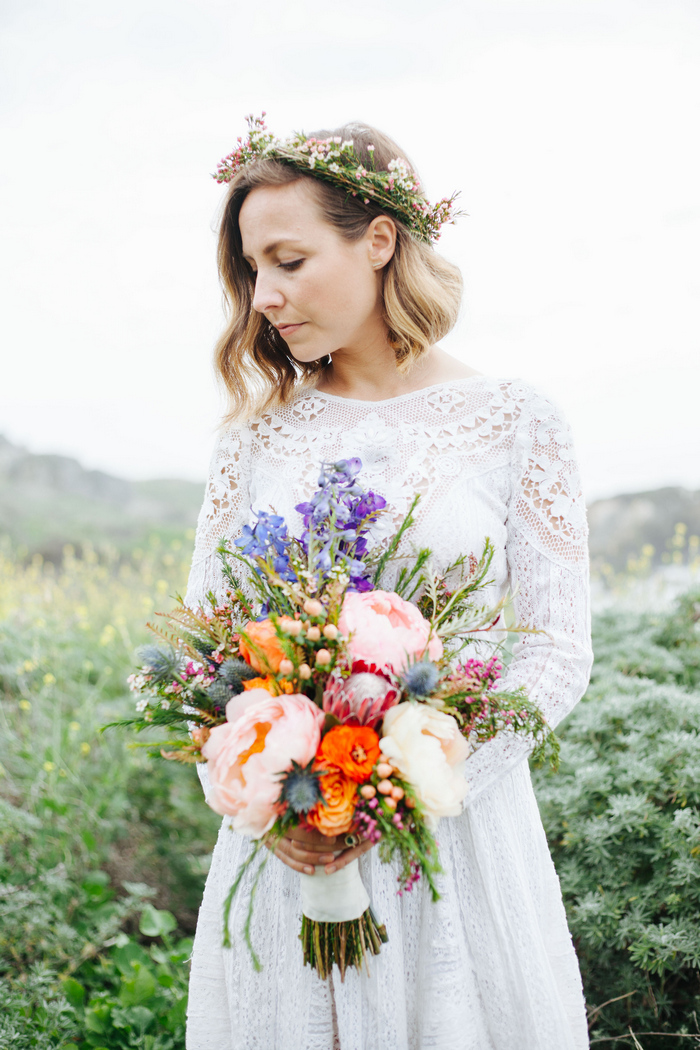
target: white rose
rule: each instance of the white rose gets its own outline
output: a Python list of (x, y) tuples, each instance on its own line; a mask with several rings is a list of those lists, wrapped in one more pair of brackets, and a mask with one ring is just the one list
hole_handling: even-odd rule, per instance
[(401, 703), (388, 711), (383, 720), (384, 735), (380, 741), (380, 747), (383, 754), (412, 786), (425, 811), (427, 822), (434, 829), (441, 816), (458, 816), (462, 810), (462, 802), (468, 791), (468, 784), (464, 774), (464, 763), (470, 751), (469, 745), (462, 735), (454, 718), (423, 704), (409, 701)]

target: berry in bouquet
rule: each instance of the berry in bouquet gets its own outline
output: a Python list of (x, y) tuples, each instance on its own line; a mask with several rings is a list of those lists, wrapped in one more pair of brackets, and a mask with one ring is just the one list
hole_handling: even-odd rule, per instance
[[(481, 602), (494, 549), (487, 538), (480, 558), (468, 553), (437, 573), (429, 548), (403, 554), (419, 496), (393, 535), (373, 544), (374, 526), (386, 511), (385, 498), (362, 487), (359, 458), (322, 465), (317, 490), (310, 501), (296, 506), (304, 521), (301, 536), (291, 537), (283, 517), (262, 511), (233, 543), (222, 541), (218, 550), (226, 583), (225, 597), (208, 594), (206, 606), (191, 610), (182, 603), (164, 618), (166, 627), (150, 626), (165, 644), (143, 647), (140, 671), (130, 676), (130, 686), (138, 696), (136, 717), (117, 723), (143, 730), (163, 726), (171, 735), (167, 741), (147, 744), (153, 754), (184, 762), (206, 762), (211, 786), (208, 803), (254, 843), (230, 890), (224, 910), (224, 945), (230, 946), (229, 912), (247, 870), (253, 868), (244, 935), (255, 967), (259, 967), (250, 932), (256, 891), (270, 851), (292, 826), (315, 831), (350, 845), (364, 839), (376, 844), (382, 861), (398, 860), (398, 893), (409, 892), (419, 879), (426, 879), (433, 901), (439, 898), (437, 878), (441, 871), (435, 833), (439, 820), (460, 815), (468, 789), (464, 763), (471, 752), (500, 731), (531, 736), (536, 760), (557, 762), (558, 744), (542, 715), (521, 688), (510, 693), (499, 687), (501, 622), (508, 598), (493, 606)], [(337, 963), (341, 974), (378, 953), (388, 934), (372, 910), (356, 859), (331, 875), (318, 866), (314, 875), (300, 874), (302, 909), (300, 936), (304, 958), (324, 978)], [(398, 559), (392, 591), (380, 587), (388, 566)]]

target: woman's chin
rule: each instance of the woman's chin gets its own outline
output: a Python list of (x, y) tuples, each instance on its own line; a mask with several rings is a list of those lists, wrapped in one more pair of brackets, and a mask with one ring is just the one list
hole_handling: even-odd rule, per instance
[(317, 350), (309, 348), (305, 349), (300, 347), (295, 347), (288, 345), (289, 352), (296, 362), (300, 364), (312, 364), (318, 362), (325, 362), (325, 359), (333, 352), (329, 349), (323, 349)]

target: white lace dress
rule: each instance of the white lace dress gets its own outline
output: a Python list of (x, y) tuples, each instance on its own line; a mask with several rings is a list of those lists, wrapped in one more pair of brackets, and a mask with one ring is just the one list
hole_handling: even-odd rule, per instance
[[(222, 823), (199, 915), (192, 962), (186, 1046), (190, 1050), (578, 1050), (588, 1045), (581, 981), (560, 892), (530, 781), (525, 741), (505, 734), (481, 747), (466, 761), (470, 789), (462, 816), (441, 821), (437, 834), (444, 874), (439, 881), (441, 900), (434, 905), (420, 883), (410, 895), (397, 896), (396, 871), (371, 851), (361, 861), (361, 872), (376, 914), (386, 925), (390, 940), (370, 963), (371, 974), (350, 971), (342, 984), (337, 969), (326, 983), (301, 963), (299, 876), (273, 856), (260, 883), (252, 935), (264, 969), (256, 974), (240, 937), (246, 897), (245, 884), (231, 913), (235, 948), (221, 947), (222, 901), (251, 844)], [(506, 687), (524, 685), (554, 726), (571, 710), (586, 688), (592, 659), (589, 636), (587, 529), (569, 429), (550, 402), (523, 382), (472, 376), (380, 402), (363, 402), (307, 389), (286, 407), (225, 434), (217, 446), (199, 525), (187, 601), (194, 603), (223, 586), (214, 548), (220, 536), (236, 538), (253, 508), (281, 512), (295, 533), (301, 522), (293, 507), (315, 490), (320, 461), (360, 456), (364, 483), (387, 498), (396, 519), (405, 512), (415, 491), (422, 495), (412, 541), (431, 548), (443, 565), (462, 552), (481, 553), (486, 535), (495, 545), (493, 597), (517, 585), (516, 617), (547, 632), (519, 636), (505, 679)]]

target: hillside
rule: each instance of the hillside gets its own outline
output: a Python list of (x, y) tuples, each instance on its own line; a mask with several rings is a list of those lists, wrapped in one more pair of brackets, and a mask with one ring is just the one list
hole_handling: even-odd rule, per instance
[(669, 487), (646, 492), (620, 495), (592, 502), (588, 509), (591, 561), (594, 571), (605, 561), (617, 571), (624, 571), (630, 558), (637, 560), (645, 545), (655, 548), (649, 559), (654, 566), (674, 561), (674, 553), (686, 561), (687, 542), (694, 538), (695, 556), (700, 553), (697, 549), (697, 539), (700, 534), (700, 491), (692, 491), (678, 487)]
[[(203, 495), (204, 484), (176, 480), (130, 481), (101, 472), (83, 468), (77, 460), (59, 455), (38, 455), (16, 446), (0, 435), (0, 534), (8, 535), (15, 544), (56, 561), (64, 544), (108, 543), (124, 549), (142, 541), (155, 531), (164, 537), (180, 535), (194, 527)], [(637, 558), (645, 545), (652, 545), (655, 553), (648, 558), (655, 566), (671, 559), (673, 537), (678, 523), (685, 527), (685, 537), (700, 536), (700, 492), (671, 487), (647, 492), (621, 495), (592, 502), (588, 509), (592, 566), (598, 570), (605, 561), (617, 571), (625, 570), (629, 558)]]
[(15, 544), (55, 561), (59, 557), (64, 544), (109, 543), (123, 549), (143, 540), (154, 531), (165, 537), (174, 536), (194, 527), (203, 495), (204, 485), (179, 480), (128, 481), (100, 471), (84, 469), (77, 460), (59, 455), (38, 455), (14, 445), (0, 435), (0, 534), (8, 535)]

